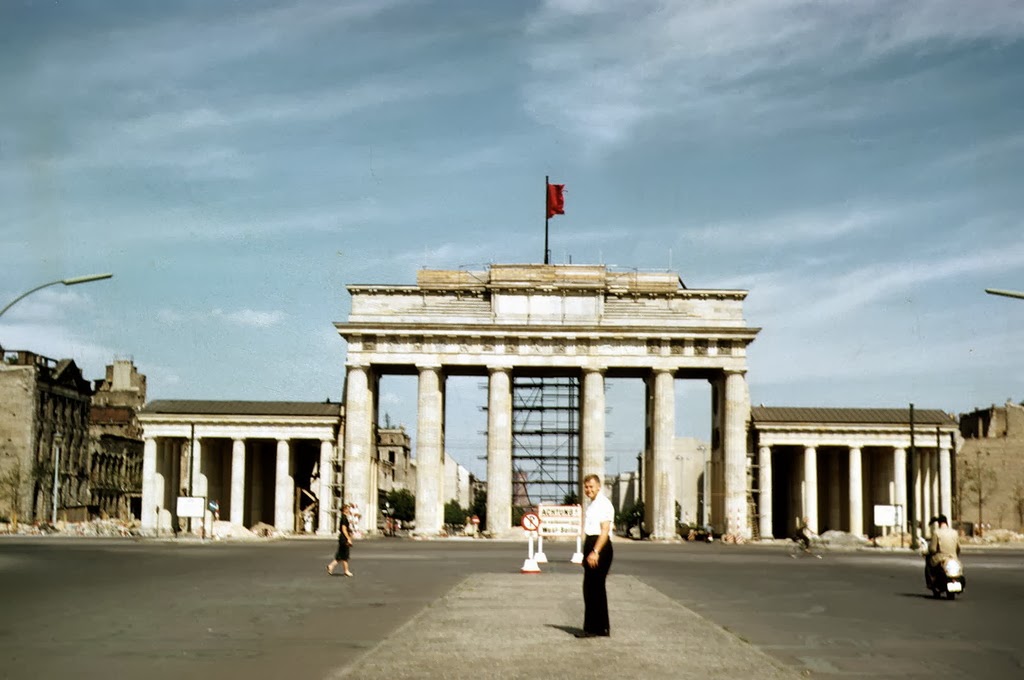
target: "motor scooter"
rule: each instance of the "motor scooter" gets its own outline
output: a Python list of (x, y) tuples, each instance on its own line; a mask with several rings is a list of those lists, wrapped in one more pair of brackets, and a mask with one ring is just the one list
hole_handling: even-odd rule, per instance
[(957, 558), (947, 557), (938, 565), (932, 566), (927, 556), (925, 574), (926, 587), (930, 590), (935, 598), (945, 597), (950, 600), (954, 600), (958, 594), (962, 594), (966, 586), (966, 582), (961, 561)]

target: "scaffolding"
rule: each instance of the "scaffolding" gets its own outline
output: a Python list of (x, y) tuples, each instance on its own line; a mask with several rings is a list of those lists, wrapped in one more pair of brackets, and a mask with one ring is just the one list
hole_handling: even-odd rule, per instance
[(539, 503), (564, 503), (567, 497), (579, 497), (578, 462), (580, 403), (580, 383), (576, 377), (534, 377), (512, 376), (512, 431), (513, 511), (533, 508)]

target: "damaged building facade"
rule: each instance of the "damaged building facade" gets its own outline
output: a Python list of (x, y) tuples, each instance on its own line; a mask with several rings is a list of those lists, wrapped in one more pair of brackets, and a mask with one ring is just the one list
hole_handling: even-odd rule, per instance
[(46, 521), (52, 519), (54, 504), (67, 519), (87, 519), (89, 500), (89, 417), (92, 388), (72, 359), (57, 360), (24, 350), (9, 350), (1, 353), (0, 368), (0, 511), (23, 522)]
[(107, 366), (104, 379), (95, 380), (89, 419), (90, 447), (89, 473), (90, 481), (90, 505), (99, 516), (124, 520), (137, 519), (141, 516), (143, 447), (142, 428), (137, 416), (146, 399), (146, 376), (139, 373), (132, 360), (117, 360)]
[(962, 448), (957, 459), (955, 492), (957, 501), (955, 515), (964, 525), (966, 530), (976, 534), (984, 532), (985, 528), (1011, 530), (1024, 533), (1024, 405), (1008, 401), (1003, 405), (980, 409), (960, 416), (960, 431), (963, 441)]

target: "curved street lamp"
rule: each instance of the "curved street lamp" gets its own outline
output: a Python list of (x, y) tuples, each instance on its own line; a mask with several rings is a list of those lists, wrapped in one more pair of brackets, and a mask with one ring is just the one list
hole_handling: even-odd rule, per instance
[(1024, 292), (1010, 291), (1009, 290), (993, 289), (988, 288), (984, 291), (989, 294), (1002, 296), (1015, 298), (1024, 299)]
[(49, 282), (36, 287), (24, 293), (16, 298), (4, 307), (0, 312), (0, 317), (16, 303), (34, 292), (53, 285), (61, 284), (68, 286), (112, 278), (113, 274), (109, 273), (104, 273), (63, 279)]

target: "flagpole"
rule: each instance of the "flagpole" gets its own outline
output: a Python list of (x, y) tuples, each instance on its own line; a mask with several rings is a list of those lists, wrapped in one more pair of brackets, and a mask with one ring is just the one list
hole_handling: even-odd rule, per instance
[(544, 255), (544, 265), (550, 264), (549, 237), (548, 225), (549, 217), (548, 200), (549, 202), (549, 176), (545, 176), (545, 232)]

